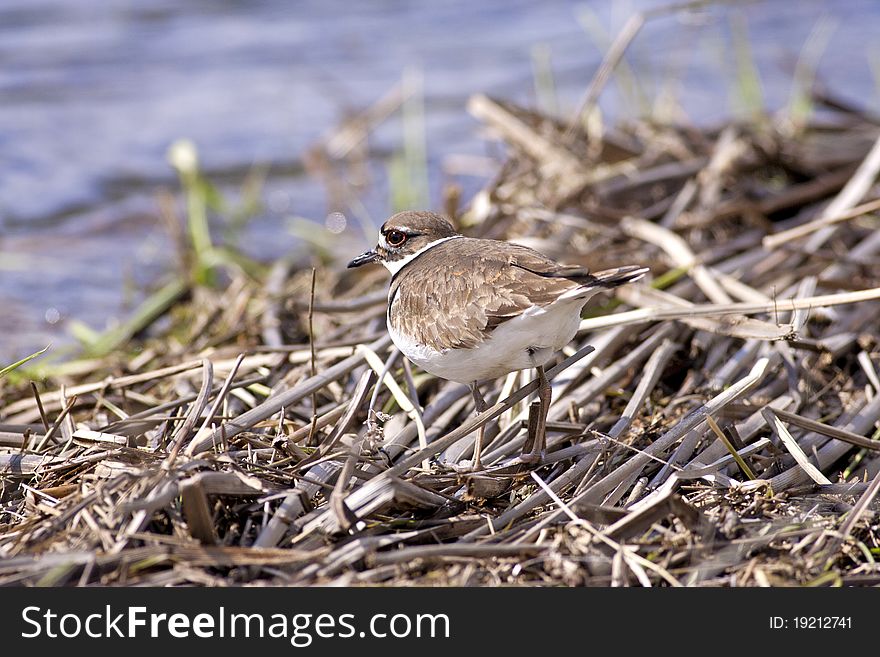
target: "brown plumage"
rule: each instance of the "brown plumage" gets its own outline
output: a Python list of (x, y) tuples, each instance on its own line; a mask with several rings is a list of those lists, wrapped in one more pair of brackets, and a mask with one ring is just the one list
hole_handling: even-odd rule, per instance
[[(630, 266), (591, 273), (582, 267), (561, 265), (530, 248), (501, 241), (470, 238), (458, 234), (444, 218), (429, 212), (403, 212), (392, 217), (382, 226), (377, 247), (350, 261), (349, 268), (379, 261), (393, 274), (389, 293), (388, 326), (393, 341), (407, 357), (428, 372), (447, 379), (470, 384), (477, 412), (486, 407), (476, 382), (527, 368), (535, 368), (538, 374), (539, 414), (521, 458), (532, 461), (539, 459), (543, 448), (551, 389), (542, 366), (577, 334), (581, 310), (590, 297), (603, 288), (611, 288), (642, 278), (648, 269)], [(479, 470), (482, 429), (474, 447), (474, 468)]]
[(496, 327), (534, 306), (544, 307), (567, 293), (576, 295), (578, 290), (616, 287), (644, 274), (638, 267), (621, 267), (592, 274), (584, 268), (561, 265), (528, 247), (500, 241), (469, 238), (461, 238), (442, 243), (417, 256), (418, 268), (404, 267), (393, 279), (389, 295), (389, 321), (395, 329), (410, 334), (419, 342), (438, 350), (475, 347)]

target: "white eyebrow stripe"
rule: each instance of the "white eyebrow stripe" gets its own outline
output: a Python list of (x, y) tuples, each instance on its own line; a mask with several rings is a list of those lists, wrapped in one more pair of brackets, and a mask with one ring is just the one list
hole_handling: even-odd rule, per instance
[(449, 240), (464, 237), (463, 235), (455, 235), (446, 237), (431, 242), (417, 251), (396, 261), (390, 261), (384, 260), (382, 263), (394, 277), (403, 267), (416, 258), (430, 249), (440, 244)]

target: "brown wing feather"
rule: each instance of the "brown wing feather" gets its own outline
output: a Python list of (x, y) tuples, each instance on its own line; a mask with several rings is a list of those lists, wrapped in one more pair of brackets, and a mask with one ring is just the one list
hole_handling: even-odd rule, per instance
[(611, 288), (641, 278), (647, 270), (633, 266), (610, 269), (593, 274), (581, 267), (561, 265), (528, 247), (492, 240), (461, 238), (437, 245), (418, 257), (418, 269), (404, 267), (393, 280), (390, 293), (389, 320), (395, 328), (415, 337), (420, 342), (438, 350), (453, 348), (474, 348), (495, 327), (517, 316), (530, 307), (548, 305), (566, 293), (581, 288), (585, 291), (596, 287)]
[(389, 319), (396, 328), (416, 337), (418, 341), (439, 350), (453, 348), (471, 348), (477, 345), (491, 329), (518, 315), (531, 306), (547, 305), (566, 292), (581, 286), (580, 282), (552, 275), (560, 266), (541, 254), (525, 247), (502, 242), (465, 238), (437, 245), (419, 257), (417, 271), (405, 266), (392, 282)]

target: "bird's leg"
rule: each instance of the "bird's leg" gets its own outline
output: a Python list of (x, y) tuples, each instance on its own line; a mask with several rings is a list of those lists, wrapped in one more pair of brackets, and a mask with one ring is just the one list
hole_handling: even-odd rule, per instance
[[(481, 470), (481, 454), (483, 443), (485, 428), (485, 423), (478, 430), (478, 434), (475, 440), (473, 458), (473, 471)], [(480, 415), (488, 406), (479, 390), (476, 380), (470, 384), (471, 391), (475, 405), (475, 414)]]
[(543, 367), (539, 365), (536, 369), (538, 376), (538, 407), (535, 421), (529, 423), (529, 435), (525, 443), (521, 457), (524, 462), (535, 463), (541, 460), (546, 447), (546, 421), (551, 400), (552, 389), (546, 377)]

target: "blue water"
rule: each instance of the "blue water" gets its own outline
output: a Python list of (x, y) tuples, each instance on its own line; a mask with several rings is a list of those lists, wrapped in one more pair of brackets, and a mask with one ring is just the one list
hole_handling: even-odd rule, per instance
[[(457, 180), (468, 192), (479, 187), (481, 177), (450, 173), (456, 155), (497, 156), (465, 109), (468, 96), (479, 91), (536, 107), (533, 76), (536, 47), (549, 54), (561, 109), (570, 112), (598, 66), (602, 52), (578, 18), (590, 14), (608, 37), (616, 33), (633, 10), (661, 6), (663, 2), (571, 2), (498, 0), (431, 2), (395, 0), (368, 2), (266, 0), (259, 2), (95, 0), (3, 0), (0, 7), (0, 300), (0, 363), (50, 341), (64, 344), (72, 318), (101, 330), (123, 315), (142, 295), (141, 288), (171, 266), (167, 236), (158, 218), (156, 191), (176, 188), (165, 150), (181, 136), (195, 141), (203, 168), (233, 192), (252, 165), (269, 165), (265, 211), (246, 233), (253, 254), (269, 260), (297, 248), (298, 240), (287, 227), (292, 216), (322, 223), (329, 209), (321, 182), (301, 174), (302, 154), (345, 116), (371, 104), (397, 84), (408, 68), (422, 77), (432, 205), (438, 205), (444, 183)], [(819, 75), (837, 93), (869, 108), (879, 105), (871, 63), (880, 70), (880, 3), (864, 0), (801, 0), (721, 5), (651, 20), (626, 55), (649, 101), (663, 90), (674, 94), (683, 115), (696, 122), (715, 122), (737, 112), (730, 24), (745, 24), (768, 107), (780, 108), (790, 99), (792, 66), (812, 31), (828, 37)], [(384, 161), (376, 159), (373, 184), (363, 195), (364, 213), (340, 243), (363, 243), (361, 225), (380, 224), (389, 209)], [(608, 123), (637, 115), (642, 110), (613, 83), (601, 99)], [(394, 118), (378, 128), (370, 143), (377, 153), (388, 154), (402, 147), (402, 125)]]

